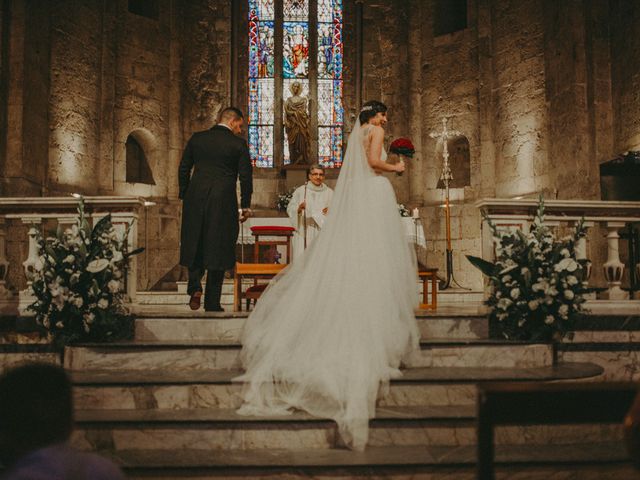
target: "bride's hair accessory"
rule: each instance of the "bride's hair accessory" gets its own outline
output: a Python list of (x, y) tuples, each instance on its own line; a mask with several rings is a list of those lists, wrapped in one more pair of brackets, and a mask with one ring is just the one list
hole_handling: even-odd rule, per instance
[(363, 112), (373, 110), (373, 106), (371, 105), (366, 105), (361, 108), (361, 112)]

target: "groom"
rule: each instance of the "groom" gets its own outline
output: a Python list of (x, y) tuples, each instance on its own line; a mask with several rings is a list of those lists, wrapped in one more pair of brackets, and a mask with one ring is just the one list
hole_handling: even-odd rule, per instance
[[(188, 142), (179, 166), (179, 198), (183, 200), (183, 208), (180, 251), (180, 264), (187, 267), (189, 272), (187, 292), (190, 296), (189, 306), (193, 310), (199, 309), (202, 295), (201, 281), (206, 269), (207, 277), (204, 303), (205, 311), (224, 311), (220, 303), (222, 285), (225, 271), (235, 266), (235, 248), (239, 229), (238, 221), (244, 222), (251, 214), (250, 207), (252, 191), (252, 169), (249, 152), (246, 141), (239, 137), (244, 120), (242, 112), (236, 108), (230, 107), (222, 110), (219, 123), (209, 130), (195, 133)], [(236, 187), (239, 177), (241, 190), (241, 211), (238, 210)]]

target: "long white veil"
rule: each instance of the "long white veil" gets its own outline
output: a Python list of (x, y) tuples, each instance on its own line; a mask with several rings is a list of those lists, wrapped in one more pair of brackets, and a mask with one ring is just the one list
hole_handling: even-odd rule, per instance
[(374, 414), (379, 387), (400, 374), (398, 367), (402, 359), (417, 348), (419, 338), (414, 313), (416, 301), (416, 257), (403, 233), (394, 192), (387, 179), (374, 173), (368, 164), (363, 144), (363, 130), (358, 120), (350, 136), (343, 164), (325, 223), (318, 237), (305, 253), (272, 281), (247, 320), (242, 339), (243, 347), (241, 358), (247, 373), (235, 380), (246, 382), (243, 391), (245, 403), (238, 413), (252, 415), (281, 414), (292, 407), (303, 409), (317, 416), (335, 419), (345, 443), (352, 448), (363, 449), (368, 437), (368, 421)]

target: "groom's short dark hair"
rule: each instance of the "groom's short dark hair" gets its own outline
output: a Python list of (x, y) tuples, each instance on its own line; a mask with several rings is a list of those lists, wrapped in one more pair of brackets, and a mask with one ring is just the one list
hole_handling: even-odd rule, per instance
[(244, 119), (244, 116), (241, 110), (235, 107), (226, 107), (220, 114), (220, 122), (224, 122), (224, 121)]

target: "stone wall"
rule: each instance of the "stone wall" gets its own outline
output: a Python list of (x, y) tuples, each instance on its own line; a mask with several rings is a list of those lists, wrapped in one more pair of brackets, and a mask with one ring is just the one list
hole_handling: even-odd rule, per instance
[(2, 54), (2, 75), (0, 105), (3, 111), (2, 118), (2, 135), (0, 159), (0, 177), (2, 181), (0, 187), (0, 195), (40, 195), (46, 181), (46, 156), (49, 131), (48, 116), (48, 102), (50, 83), (50, 67), (49, 53), (50, 33), (49, 4), (30, 0), (3, 3)]
[(59, 194), (65, 192), (87, 193), (96, 191), (100, 139), (99, 135), (100, 121), (100, 111), (102, 40), (102, 2), (67, 0), (57, 4), (51, 13), (52, 30), (51, 49), (51, 92), (49, 106), (50, 135), (48, 153), (48, 194)]
[(544, 4), (543, 0), (534, 0), (526, 2), (512, 1), (492, 2), (491, 16), (492, 44), (494, 64), (494, 114), (496, 155), (495, 160), (496, 196), (503, 197), (531, 194), (549, 187), (549, 164), (547, 146), (548, 138), (548, 115), (545, 96)]
[(638, 34), (638, 25), (640, 21), (640, 6), (638, 2), (622, 0), (611, 0), (611, 81), (613, 94), (615, 135), (614, 152), (618, 154), (628, 150), (640, 150), (640, 97), (640, 38)]
[[(386, 147), (394, 138), (410, 136), (409, 113), (409, 77), (407, 69), (409, 52), (408, 45), (408, 32), (409, 4), (402, 0), (368, 0), (363, 3), (363, 50), (362, 101), (379, 100), (389, 107), (388, 116), (389, 122), (386, 128)], [(409, 175), (398, 176), (394, 174), (387, 176), (395, 188), (399, 203), (407, 203), (409, 199)], [(351, 120), (355, 122), (355, 115)]]

